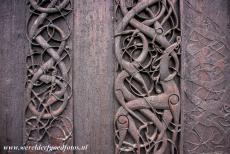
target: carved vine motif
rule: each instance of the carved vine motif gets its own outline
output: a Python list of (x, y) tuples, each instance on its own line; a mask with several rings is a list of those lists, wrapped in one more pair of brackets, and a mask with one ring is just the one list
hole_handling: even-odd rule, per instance
[(26, 61), (27, 63), (27, 78), (26, 93), (27, 101), (25, 117), (26, 136), (25, 143), (26, 144), (42, 142), (48, 138), (48, 141), (53, 140), (59, 141), (65, 143), (72, 137), (72, 120), (68, 117), (62, 114), (68, 105), (71, 95), (71, 88), (69, 74), (71, 62), (70, 55), (70, 49), (68, 40), (70, 36), (70, 26), (67, 21), (67, 17), (71, 11), (71, 4), (70, 0), (28, 0), (29, 16), (27, 24), (27, 35), (29, 43), (29, 50)]
[(143, 153), (165, 154), (166, 153), (179, 153), (180, 116), (180, 96), (178, 80), (178, 76), (180, 61), (180, 41), (181, 43), (177, 8), (178, 4), (176, 0), (115, 0), (116, 8), (115, 8), (117, 19), (115, 35), (115, 54), (119, 65), (118, 72), (115, 82), (115, 95), (120, 106), (115, 116), (115, 139), (116, 153), (122, 153), (129, 152), (138, 154)]

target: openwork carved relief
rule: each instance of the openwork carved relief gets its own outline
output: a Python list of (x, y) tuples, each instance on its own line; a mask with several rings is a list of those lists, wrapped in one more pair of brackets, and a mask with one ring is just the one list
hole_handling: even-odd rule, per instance
[(71, 11), (71, 0), (28, 0), (28, 8), (29, 12), (27, 26), (27, 36), (29, 44), (29, 49), (26, 60), (27, 68), (27, 75), (26, 94), (27, 100), (25, 118), (25, 144), (41, 143), (47, 143), (51, 144), (51, 142), (66, 144), (70, 139), (72, 135), (72, 118), (63, 114), (67, 107), (68, 107), (72, 92), (70, 80), (71, 60), (70, 54), (71, 46), (69, 39), (70, 35), (70, 25), (67, 19)]
[(180, 41), (181, 43), (178, 14), (178, 2), (175, 0), (115, 0), (115, 10), (116, 16), (115, 29), (115, 53), (118, 63), (117, 75), (115, 81), (115, 95), (120, 106), (115, 116), (115, 145), (116, 153), (145, 153), (164, 154), (169, 153), (171, 154), (179, 152), (179, 144), (181, 127), (180, 126), (180, 110), (181, 105), (178, 74), (180, 71)]

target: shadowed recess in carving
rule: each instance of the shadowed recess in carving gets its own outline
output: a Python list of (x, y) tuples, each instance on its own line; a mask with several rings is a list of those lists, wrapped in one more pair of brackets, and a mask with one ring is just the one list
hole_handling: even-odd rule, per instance
[(115, 132), (115, 153), (138, 153), (136, 154), (145, 153), (164, 154), (171, 153), (169, 154), (179, 153), (179, 141), (181, 128), (180, 123), (180, 103), (179, 79), (178, 74), (180, 70), (180, 41), (181, 43), (178, 14), (178, 4), (177, 0), (115, 0), (115, 14), (116, 18), (115, 25), (115, 53), (118, 64), (117, 74), (114, 87), (115, 95), (120, 106), (115, 116), (114, 126)]
[(72, 93), (69, 76), (71, 64), (70, 49), (69, 41), (68, 40), (70, 36), (70, 26), (67, 20), (67, 16), (71, 13), (72, 8), (70, 0), (28, 0), (28, 9), (29, 15), (27, 23), (27, 36), (29, 44), (29, 49), (26, 60), (27, 68), (27, 74), (26, 93), (27, 101), (25, 115), (25, 126), (26, 130), (25, 144), (29, 144), (41, 142), (44, 143), (49, 143), (53, 142), (57, 143), (67, 144), (72, 135), (72, 122), (71, 118), (64, 115), (63, 114), (68, 105)]

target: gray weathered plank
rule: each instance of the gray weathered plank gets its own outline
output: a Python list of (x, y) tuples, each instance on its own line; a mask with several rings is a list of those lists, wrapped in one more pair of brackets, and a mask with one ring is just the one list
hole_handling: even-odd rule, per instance
[(75, 153), (100, 154), (105, 153), (107, 154), (114, 153), (113, 130), (113, 126), (114, 106), (115, 102), (113, 92), (114, 71), (115, 65), (114, 63), (115, 59), (113, 51), (113, 31), (112, 14), (113, 1), (109, 0), (102, 1), (88, 0), (78, 0), (74, 2), (74, 43), (73, 76), (74, 106), (74, 136), (75, 138), (74, 145), (89, 145), (89, 149), (83, 153), (79, 151)]
[[(25, 10), (25, 5), (24, 1), (7, 0), (1, 0), (0, 11), (0, 43), (1, 41), (0, 50), (0, 112), (0, 153), (4, 153), (2, 145), (22, 145), (23, 135), (23, 116), (24, 110), (23, 106), (24, 102), (24, 98), (25, 82), (24, 83), (25, 75), (25, 66), (24, 62), (25, 54), (24, 50), (25, 38)], [(14, 153), (22, 153), (22, 151), (17, 151)]]

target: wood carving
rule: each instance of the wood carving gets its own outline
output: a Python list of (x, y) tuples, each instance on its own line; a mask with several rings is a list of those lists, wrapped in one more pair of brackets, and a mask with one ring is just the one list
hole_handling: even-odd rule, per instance
[(71, 11), (71, 4), (70, 0), (28, 0), (29, 16), (27, 26), (27, 35), (29, 43), (29, 50), (26, 61), (27, 63), (27, 76), (26, 93), (27, 101), (25, 117), (25, 122), (26, 134), (25, 144), (29, 144), (48, 141), (46, 142), (48, 143), (55, 141), (53, 140), (67, 144), (72, 135), (72, 120), (68, 117), (62, 114), (67, 107), (71, 96), (71, 88), (69, 76), (71, 62), (70, 53), (70, 45), (68, 40), (70, 36), (70, 25), (68, 24), (67, 17)]
[(180, 70), (180, 41), (181, 43), (178, 14), (178, 4), (177, 0), (115, 0), (116, 5), (115, 8), (117, 20), (115, 24), (115, 54), (119, 66), (117, 76), (115, 80), (115, 95), (120, 106), (115, 116), (115, 153), (147, 153), (162, 154), (171, 153), (169, 154), (179, 153), (180, 125), (180, 111), (181, 104), (179, 86), (179, 79), (178, 74)]
[(202, 1), (186, 0), (184, 2), (184, 16), (183, 29), (185, 37), (184, 40), (184, 59), (185, 63), (183, 64), (185, 69), (184, 82), (184, 88), (182, 92), (185, 93), (184, 108), (184, 152), (186, 154), (211, 153), (226, 154), (230, 153), (230, 94), (229, 82), (230, 76), (229, 67), (230, 61), (229, 59), (230, 55), (229, 51), (230, 47), (229, 43), (230, 37), (230, 33), (229, 20), (225, 20), (229, 15), (230, 1), (226, 0), (218, 1), (220, 0), (215, 0), (211, 2), (207, 0)]

